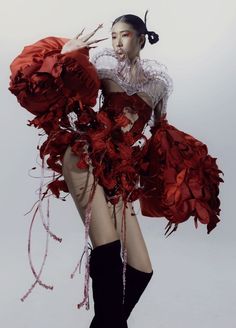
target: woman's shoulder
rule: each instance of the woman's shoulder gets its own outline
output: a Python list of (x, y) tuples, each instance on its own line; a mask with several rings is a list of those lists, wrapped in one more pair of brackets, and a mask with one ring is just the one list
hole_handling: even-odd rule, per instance
[(159, 61), (155, 59), (143, 58), (145, 59), (140, 59), (141, 63), (145, 70), (149, 71), (151, 74), (151, 72), (160, 71), (165, 71), (167, 74), (168, 70), (168, 69), (166, 65)]
[(141, 65), (148, 79), (155, 81), (158, 83), (164, 83), (164, 85), (169, 95), (172, 93), (173, 89), (173, 80), (170, 74), (167, 66), (163, 63), (155, 59), (141, 59)]

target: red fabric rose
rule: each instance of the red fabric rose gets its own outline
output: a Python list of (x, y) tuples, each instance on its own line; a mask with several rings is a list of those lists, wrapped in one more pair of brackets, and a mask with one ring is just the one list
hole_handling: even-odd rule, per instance
[(22, 53), (16, 57), (10, 65), (11, 73), (9, 90), (16, 95), (17, 99), (22, 106), (35, 115), (40, 115), (48, 111), (56, 104), (71, 110), (73, 109), (73, 102), (78, 108), (78, 102), (82, 102), (83, 104), (93, 106), (95, 105), (100, 83), (95, 67), (89, 62), (88, 53), (88, 49), (83, 49), (64, 54), (60, 54), (62, 46), (69, 39), (54, 37), (46, 37), (29, 46), (24, 47)]
[(189, 219), (190, 216), (194, 216), (195, 224), (197, 228), (197, 220), (203, 224), (207, 224), (207, 229), (208, 233), (215, 228), (216, 224), (221, 220), (217, 216), (220, 212), (220, 201), (218, 197), (219, 191), (219, 183), (223, 181), (219, 174), (223, 173), (218, 167), (216, 163), (216, 159), (211, 157), (208, 153), (207, 146), (200, 141), (169, 124), (164, 116), (155, 127), (151, 128), (152, 136), (149, 143), (148, 157), (149, 165), (145, 176), (141, 176), (140, 183), (144, 192), (140, 199), (141, 209), (143, 215), (151, 217), (166, 217), (170, 223), (178, 224)]

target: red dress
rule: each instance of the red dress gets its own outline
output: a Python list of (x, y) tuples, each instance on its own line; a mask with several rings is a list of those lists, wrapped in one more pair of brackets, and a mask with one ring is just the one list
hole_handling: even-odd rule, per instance
[[(176, 230), (179, 224), (193, 217), (196, 229), (199, 222), (207, 225), (207, 232), (212, 231), (220, 220), (219, 182), (223, 182), (215, 158), (210, 156), (206, 145), (192, 136), (169, 124), (164, 113), (151, 129), (151, 138), (147, 138), (144, 133), (145, 128), (152, 115), (152, 107), (136, 94), (129, 95), (125, 92), (114, 92), (104, 95), (104, 101), (97, 112), (92, 108), (95, 104), (101, 84), (96, 68), (89, 60), (89, 54), (86, 48), (61, 55), (61, 49), (68, 38), (47, 37), (31, 45), (25, 47), (20, 55), (15, 58), (11, 65), (10, 90), (17, 98), (18, 102), (35, 116), (28, 124), (44, 131), (47, 139), (38, 147), (42, 161), (42, 169), (46, 167), (51, 169), (53, 173), (52, 179), (45, 187), (42, 173), (39, 197), (30, 228), (29, 241), (29, 254), (31, 269), (36, 279), (34, 284), (23, 297), (22, 301), (27, 297), (37, 283), (46, 288), (54, 288), (43, 283), (40, 278), (46, 257), (47, 251), (39, 273), (35, 272), (31, 259), (30, 246), (32, 223), (39, 212), (48, 235), (59, 241), (62, 240), (49, 230), (49, 216), (43, 217), (42, 201), (53, 194), (58, 198), (65, 199), (61, 193), (69, 191), (62, 175), (62, 159), (69, 144), (78, 158), (78, 168), (85, 168), (92, 164), (95, 179), (86, 211), (85, 244), (86, 264), (84, 298), (77, 308), (85, 304), (89, 308), (88, 298), (89, 276), (88, 232), (91, 215), (91, 204), (97, 183), (103, 186), (107, 201), (115, 206), (120, 198), (124, 201), (123, 224), (125, 220), (125, 204), (139, 199), (142, 215), (150, 217), (162, 217), (168, 220), (165, 235), (175, 225), (169, 234)], [(124, 130), (131, 122), (124, 113), (126, 107), (139, 116), (129, 130)], [(127, 253), (124, 242), (123, 254), (125, 271)], [(125, 228), (122, 236), (125, 241)]]

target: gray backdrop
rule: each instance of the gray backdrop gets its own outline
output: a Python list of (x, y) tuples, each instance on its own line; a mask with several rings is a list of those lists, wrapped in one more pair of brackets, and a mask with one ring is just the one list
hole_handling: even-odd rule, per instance
[[(9, 64), (21, 51), (23, 47), (47, 36), (74, 37), (84, 26), (89, 32), (103, 21), (104, 27), (97, 36), (104, 37), (109, 36), (110, 25), (117, 16), (126, 13), (133, 13), (144, 17), (145, 10), (149, 8), (148, 27), (159, 34), (160, 42), (152, 46), (148, 43), (140, 56), (156, 59), (167, 65), (174, 82), (174, 91), (168, 101), (168, 117), (169, 123), (190, 134), (207, 144), (209, 151), (225, 174), (220, 192), (221, 206), (221, 220), (216, 229), (207, 236), (206, 227), (202, 225), (196, 230), (192, 219), (180, 226), (177, 232), (167, 239), (163, 236), (166, 219), (151, 219), (138, 214), (140, 223), (149, 250), (155, 275), (129, 320), (129, 327), (190, 328), (234, 328), (236, 324), (235, 311), (235, 234), (236, 222), (233, 208), (235, 203), (235, 105), (236, 47), (235, 43), (236, 17), (236, 1), (210, 0), (148, 1), (142, 2), (121, 0), (114, 3), (103, 0), (91, 2), (69, 0), (63, 2), (43, 0), (39, 2), (14, 0), (2, 3), (0, 36), (1, 44), (1, 120), (1, 214), (0, 257), (1, 261), (0, 278), (1, 289), (0, 298), (0, 323), (2, 327), (32, 328), (49, 327), (88, 327), (93, 315), (92, 298), (90, 311), (76, 309), (76, 304), (83, 298), (83, 273), (77, 274), (72, 281), (69, 276), (81, 255), (84, 239), (84, 230), (82, 222), (71, 199), (64, 202), (54, 199), (51, 203), (52, 230), (63, 239), (61, 245), (50, 238), (49, 254), (42, 278), (44, 282), (54, 285), (54, 290), (50, 291), (37, 286), (24, 303), (20, 299), (34, 280), (28, 263), (27, 252), (27, 238), (31, 215), (23, 216), (38, 198), (35, 192), (39, 185), (39, 180), (28, 177), (28, 170), (35, 165), (38, 137), (37, 130), (25, 124), (33, 116), (20, 106), (8, 90), (9, 74)], [(44, 249), (45, 233), (38, 218), (33, 230), (33, 257), (36, 269), (40, 266)], [(110, 46), (111, 38), (99, 46)], [(135, 208), (139, 211), (138, 202)]]

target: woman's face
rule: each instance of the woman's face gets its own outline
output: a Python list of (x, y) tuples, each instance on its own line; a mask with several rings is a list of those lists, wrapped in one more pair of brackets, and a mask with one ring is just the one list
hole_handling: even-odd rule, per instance
[(141, 46), (144, 40), (144, 34), (139, 37), (138, 37), (136, 32), (132, 27), (132, 26), (126, 23), (122, 22), (117, 22), (112, 28), (111, 32), (112, 34), (112, 44), (113, 48), (120, 58), (122, 60), (127, 56), (131, 60), (138, 56), (141, 48)]

